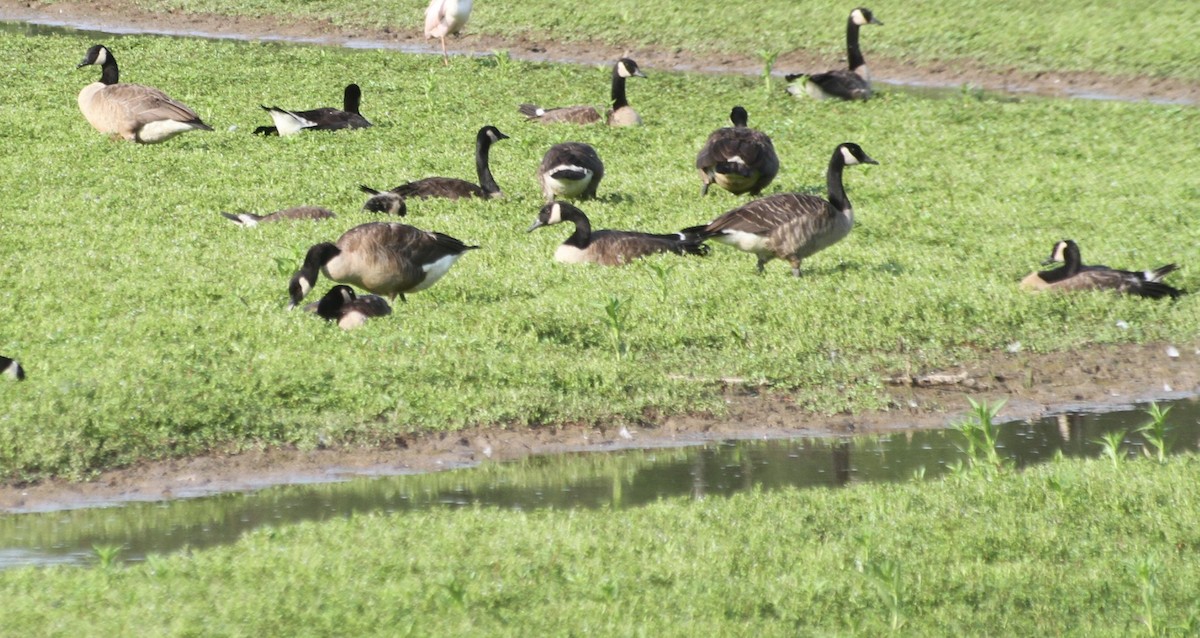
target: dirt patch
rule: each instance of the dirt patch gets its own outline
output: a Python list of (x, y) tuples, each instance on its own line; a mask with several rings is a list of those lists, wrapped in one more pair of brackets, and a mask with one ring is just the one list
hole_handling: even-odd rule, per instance
[[(436, 41), (424, 40), (416, 23), (401, 28), (353, 29), (338, 26), (327, 20), (305, 20), (287, 21), (272, 17), (227, 16), (207, 14), (146, 12), (127, 0), (97, 0), (86, 3), (59, 3), (41, 4), (24, 0), (0, 0), (0, 19), (117, 33), (145, 33), (259, 40), (282, 40), (344, 46), (388, 48), (417, 53), (438, 53)], [(1000, 69), (967, 59), (939, 60), (923, 63), (872, 56), (870, 60), (873, 79), (883, 83), (907, 85), (954, 87), (965, 85), (988, 90), (1058, 96), (1074, 96), (1200, 104), (1200, 84), (1180, 79), (1106, 75), (1089, 72), (1031, 72), (1014, 69)], [(686, 71), (756, 75), (761, 72), (761, 61), (752, 53), (697, 54), (685, 50), (648, 47), (623, 48), (595, 41), (569, 42), (522, 37), (505, 38), (476, 34), (469, 29), (465, 36), (451, 40), (453, 53), (482, 55), (505, 49), (515, 59), (600, 64), (625, 55), (636, 58), (642, 67)], [(804, 51), (782, 53), (773, 67), (781, 72), (824, 69), (832, 63), (827, 57)]]
[(594, 426), (572, 425), (512, 430), (480, 429), (407, 438), (385, 448), (308, 450), (278, 449), (234, 455), (214, 455), (152, 463), (108, 472), (85, 484), (51, 480), (34, 486), (0, 486), (0, 511), (13, 512), (61, 509), (128, 501), (149, 501), (255, 489), (276, 484), (334, 481), (354, 476), (404, 474), (462, 467), (486, 460), (508, 460), (536, 454), (695, 444), (713, 440), (866, 434), (944, 427), (962, 416), (968, 399), (1008, 400), (1001, 416), (1012, 419), (1030, 419), (1056, 412), (1119, 406), (1155, 399), (1180, 398), (1200, 394), (1200, 353), (1195, 347), (1179, 348), (1178, 356), (1169, 356), (1167, 345), (1090, 347), (1074, 353), (1042, 354), (1019, 353), (984, 356), (979, 361), (946, 370), (899, 372), (886, 381), (893, 408), (885, 411), (831, 415), (815, 414), (796, 404), (786, 393), (762, 393), (739, 384), (725, 387), (726, 413), (662, 417), (648, 416), (639, 422)]

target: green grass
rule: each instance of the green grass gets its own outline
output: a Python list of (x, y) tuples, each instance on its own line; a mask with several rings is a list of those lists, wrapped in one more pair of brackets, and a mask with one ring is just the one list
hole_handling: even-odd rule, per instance
[(482, 508), (397, 515), (375, 515), (256, 531), (229, 547), (149, 560), (129, 567), (103, 563), (110, 548), (98, 548), (95, 567), (22, 569), (0, 572), (5, 618), (0, 635), (633, 635), (675, 636), (936, 635), (1185, 636), (1200, 630), (1200, 504), (1196, 491), (1178, 488), (1200, 481), (1200, 457), (1186, 455), (1165, 463), (1127, 461), (1118, 473), (1105, 461), (1059, 461), (1017, 472), (966, 472), (943, 481), (755, 493), (697, 501), (674, 499), (632, 510), (516, 512)]
[[(73, 101), (79, 89), (99, 76), (95, 68), (73, 70), (90, 39), (0, 35), (0, 69), (9, 80), (0, 89), (0, 194), (5, 202), (0, 239), (0, 352), (22, 359), (30, 379), (0, 385), (0, 476), (12, 481), (54, 475), (76, 477), (145, 459), (275, 445), (378, 444), (401, 434), (478, 424), (516, 426), (720, 408), (719, 377), (740, 377), (789, 395), (803, 408), (824, 411), (885, 407), (879, 376), (900, 368), (948, 365), (1000, 350), (1015, 340), (1036, 351), (1067, 351), (1092, 344), (1173, 341), (1188, 350), (1200, 328), (1195, 298), (1156, 303), (1107, 295), (1028, 296), (1014, 286), (1063, 236), (1079, 240), (1085, 260), (1138, 269), (1172, 261), (1185, 265), (1171, 283), (1195, 290), (1200, 250), (1195, 204), (1200, 193), (1200, 161), (1187, 131), (1200, 129), (1197, 109), (1078, 101), (992, 101), (969, 95), (938, 101), (891, 93), (866, 104), (824, 104), (764, 93), (759, 79), (653, 73), (628, 89), (648, 125), (631, 130), (539, 126), (521, 121), (516, 103), (604, 103), (609, 70), (458, 58), (446, 69), (435, 56), (136, 37), (109, 37), (125, 81), (157, 85), (198, 110), (217, 132), (188, 134), (155, 147), (112, 142), (88, 127)], [(550, 259), (567, 228), (524, 234), (542, 201), (532, 175), (545, 148), (567, 138), (593, 143), (608, 166), (599, 201), (582, 205), (598, 227), (668, 231), (704, 221), (744, 201), (720, 192), (702, 200), (692, 163), (700, 144), (738, 102), (748, 107), (752, 123), (773, 136), (783, 167), (771, 190), (822, 191), (826, 161), (837, 142), (856, 140), (881, 166), (849, 168), (845, 180), (860, 223), (847, 240), (807, 261), (805, 278), (794, 280), (781, 262), (755, 276), (753, 257), (718, 245), (707, 259), (667, 256), (621, 269), (560, 266)], [(286, 284), (308, 246), (375, 218), (361, 212), (360, 183), (383, 188), (432, 174), (472, 177), (474, 132), (489, 122), (512, 136), (492, 150), (493, 168), (507, 198), (488, 202), (411, 201), (408, 222), (485, 246), (468, 254), (434, 288), (411, 296), (392, 316), (349, 334), (286, 308)], [(267, 120), (260, 103), (306, 108), (337, 103), (348, 80), (364, 86), (363, 112), (379, 126), (354, 133), (262, 139), (248, 133)], [(239, 229), (218, 215), (221, 210), (269, 211), (300, 204), (326, 205), (339, 213), (336, 220)], [(612, 299), (621, 299), (618, 336), (606, 310)]]
[[(998, 3), (887, 0), (868, 4), (885, 26), (866, 28), (863, 37), (865, 56), (926, 64), (967, 59), (998, 70), (1014, 67), (1027, 71), (1086, 71), (1123, 75), (1145, 75), (1200, 80), (1200, 50), (1194, 44), (1200, 28), (1200, 5), (1190, 0), (1128, 0), (1117, 3), (1065, 0), (1053, 3), (1019, 0)], [(482, 2), (475, 6), (466, 32), (523, 40), (598, 41), (621, 47), (649, 47), (705, 54), (732, 53), (753, 58), (758, 52), (811, 51), (824, 56), (834, 68), (845, 57), (844, 24), (855, 3), (831, 3), (814, 0), (759, 0), (743, 7), (690, 1), (671, 3), (670, 10), (660, 10), (637, 0), (614, 0), (572, 6), (570, 11), (549, 11), (539, 2)], [(326, 21), (350, 29), (372, 28), (421, 35), (425, 0), (404, 0), (381, 6), (335, 0), (299, 3), (276, 0), (132, 0), (131, 5), (147, 11), (270, 17), (284, 21)]]

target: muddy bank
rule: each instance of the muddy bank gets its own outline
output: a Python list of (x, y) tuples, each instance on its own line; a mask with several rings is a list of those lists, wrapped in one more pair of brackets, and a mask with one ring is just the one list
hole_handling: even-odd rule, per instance
[[(27, 0), (0, 0), (0, 19), (117, 33), (144, 33), (258, 40), (286, 40), (309, 43), (371, 48), (376, 47), (431, 54), (439, 51), (437, 43), (423, 39), (416, 15), (411, 26), (375, 29), (353, 29), (337, 26), (326, 20), (287, 21), (271, 17), (224, 16), (209, 14), (148, 12), (128, 0), (96, 0), (86, 3), (38, 3)], [(1031, 72), (1014, 69), (997, 69), (972, 60), (959, 59), (924, 62), (871, 56), (872, 78), (883, 83), (928, 86), (956, 87), (967, 84), (975, 88), (1062, 97), (1071, 96), (1200, 104), (1200, 84), (1179, 79), (1105, 75), (1091, 72)], [(516, 59), (601, 64), (625, 55), (636, 58), (644, 67), (685, 71), (758, 75), (763, 64), (753, 52), (697, 55), (690, 51), (649, 47), (624, 48), (593, 41), (564, 42), (535, 37), (503, 38), (477, 34), (468, 27), (468, 33), (449, 42), (452, 53), (482, 55), (505, 49)], [(802, 50), (781, 54), (774, 66), (780, 76), (789, 70), (822, 69), (831, 64), (827, 57)]]
[(104, 473), (88, 483), (51, 481), (35, 485), (0, 487), (0, 511), (57, 509), (124, 501), (147, 501), (254, 489), (276, 484), (331, 481), (351, 476), (395, 474), (441, 470), (491, 460), (574, 451), (681, 445), (733, 438), (772, 438), (802, 436), (838, 436), (945, 427), (963, 416), (969, 398), (1008, 401), (1001, 415), (1009, 419), (1025, 419), (1073, 409), (1089, 409), (1200, 394), (1200, 355), (1195, 344), (1178, 344), (1179, 357), (1169, 357), (1165, 343), (1156, 345), (1091, 347), (1075, 353), (982, 355), (979, 361), (944, 370), (902, 371), (889, 375), (885, 389), (893, 402), (890, 410), (855, 414), (822, 415), (809, 412), (783, 393), (758, 393), (753, 387), (729, 386), (723, 388), (727, 406), (726, 413), (660, 417), (649, 415), (638, 422), (565, 425), (521, 430), (481, 429), (410, 437), (383, 448), (303, 451), (279, 449), (233, 455), (214, 455), (146, 464)]

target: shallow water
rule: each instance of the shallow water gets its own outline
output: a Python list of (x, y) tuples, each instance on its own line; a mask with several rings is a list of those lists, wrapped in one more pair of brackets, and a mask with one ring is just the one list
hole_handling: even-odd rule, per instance
[[(695, 447), (568, 454), (540, 457), (431, 474), (357, 479), (339, 483), (282, 486), (243, 494), (229, 494), (157, 503), (135, 503), (114, 507), (0, 516), (0, 569), (21, 565), (82, 564), (94, 560), (94, 546), (120, 546), (122, 559), (136, 562), (145, 556), (231, 543), (248, 530), (378, 511), (402, 516), (412, 510), (482, 506), (519, 510), (635, 507), (661, 499), (722, 497), (744, 490), (790, 487), (823, 488), (866, 482), (890, 482), (937, 478), (964, 459), (960, 433), (937, 430), (868, 437), (719, 442)], [(1107, 413), (1069, 413), (1032, 422), (1014, 422), (1001, 426), (1000, 447), (1019, 467), (1048, 460), (1060, 452), (1066, 456), (1098, 456), (1102, 447), (1094, 441), (1108, 431), (1133, 429), (1148, 421), (1143, 408)], [(1200, 401), (1176, 400), (1167, 420), (1174, 428), (1175, 452), (1200, 450)], [(1140, 455), (1143, 445), (1139, 436), (1126, 437), (1130, 456)]]

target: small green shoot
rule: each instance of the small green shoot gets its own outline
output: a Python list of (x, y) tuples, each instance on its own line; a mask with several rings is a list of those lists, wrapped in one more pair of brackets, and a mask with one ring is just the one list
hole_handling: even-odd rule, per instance
[(780, 54), (779, 50), (760, 50), (756, 52), (763, 65), (761, 75), (764, 85), (764, 89), (769, 96), (772, 89), (772, 73), (775, 62)]
[(875, 588), (889, 612), (890, 626), (892, 632), (899, 631), (906, 623), (904, 616), (905, 598), (901, 564), (897, 561), (886, 559), (875, 561), (869, 561), (864, 566), (863, 573)]
[(971, 412), (968, 418), (953, 427), (965, 437), (966, 447), (962, 449), (966, 454), (972, 467), (1000, 470), (1011, 464), (1011, 460), (1002, 457), (997, 447), (998, 427), (994, 421), (1005, 401), (1001, 400), (993, 405), (985, 401), (977, 402), (970, 398)]
[(1119, 470), (1126, 453), (1124, 442), (1128, 432), (1121, 430), (1114, 430), (1104, 434), (1099, 438), (1092, 441), (1102, 446), (1101, 457), (1107, 458), (1113, 463), (1114, 467)]
[(1153, 555), (1143, 557), (1135, 563), (1136, 574), (1140, 585), (1140, 594), (1142, 609), (1141, 621), (1149, 636), (1156, 636), (1160, 634), (1155, 627), (1155, 609), (1157, 598), (1157, 591), (1159, 564)]
[(122, 545), (93, 544), (92, 548), (99, 567), (103, 570), (107, 570), (115, 568), (118, 563), (118, 558), (122, 549)]
[(623, 300), (613, 295), (605, 306), (605, 318), (609, 331), (615, 358), (619, 360), (625, 358), (628, 352), (628, 345), (625, 338), (627, 316)]
[(1166, 423), (1166, 417), (1171, 408), (1163, 409), (1154, 401), (1146, 412), (1150, 416), (1151, 421), (1134, 430), (1141, 435), (1147, 444), (1143, 451), (1147, 457), (1154, 458), (1161, 464), (1166, 463), (1166, 456), (1170, 452), (1171, 442), (1169, 438), (1169, 427)]

